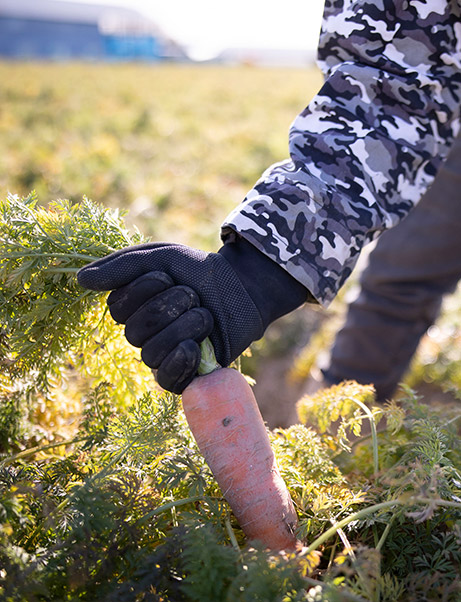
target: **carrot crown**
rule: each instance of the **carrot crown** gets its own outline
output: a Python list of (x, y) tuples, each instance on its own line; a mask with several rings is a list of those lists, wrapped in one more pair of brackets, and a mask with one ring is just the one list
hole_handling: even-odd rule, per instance
[(198, 370), (198, 375), (205, 375), (210, 373), (220, 368), (221, 368), (220, 364), (217, 362), (213, 346), (208, 336), (200, 345), (201, 357), (201, 361)]

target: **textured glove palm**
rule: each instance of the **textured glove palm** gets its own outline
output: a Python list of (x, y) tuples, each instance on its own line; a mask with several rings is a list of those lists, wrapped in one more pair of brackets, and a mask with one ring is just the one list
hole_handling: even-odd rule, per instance
[(265, 324), (258, 309), (229, 262), (220, 253), (207, 253), (181, 245), (162, 243), (150, 243), (128, 248), (114, 253), (83, 268), (78, 275), (78, 281), (83, 287), (95, 290), (113, 290), (107, 299), (112, 318), (125, 325), (125, 334), (128, 341), (135, 346), (142, 348), (141, 358), (150, 367), (157, 370), (157, 379), (161, 387), (180, 394), (196, 375), (200, 359), (199, 343), (209, 335), (219, 363), (225, 366), (234, 360), (250, 343), (263, 335)]

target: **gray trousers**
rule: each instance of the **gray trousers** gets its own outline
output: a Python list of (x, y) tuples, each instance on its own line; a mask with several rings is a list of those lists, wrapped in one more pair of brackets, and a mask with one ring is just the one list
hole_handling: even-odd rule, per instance
[(407, 369), (421, 337), (438, 316), (443, 296), (454, 290), (461, 276), (461, 136), (456, 141), (444, 165), (440, 170), (433, 184), (417, 206), (403, 221), (380, 237), (360, 278), (361, 291), (357, 300), (349, 306), (345, 324), (336, 336), (328, 366), (323, 370), (326, 383), (337, 383), (345, 379), (353, 379), (363, 384), (373, 383), (376, 387), (378, 400), (383, 401), (392, 395)]

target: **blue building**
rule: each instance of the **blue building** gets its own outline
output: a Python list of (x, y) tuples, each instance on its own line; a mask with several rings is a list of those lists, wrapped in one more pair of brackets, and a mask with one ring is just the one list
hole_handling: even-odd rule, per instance
[(53, 0), (0, 0), (0, 58), (21, 59), (63, 60), (67, 59), (86, 60), (142, 60), (147, 61), (166, 60), (186, 60), (187, 56), (184, 50), (166, 35), (150, 20), (136, 11), (128, 8), (93, 4), (83, 4)]

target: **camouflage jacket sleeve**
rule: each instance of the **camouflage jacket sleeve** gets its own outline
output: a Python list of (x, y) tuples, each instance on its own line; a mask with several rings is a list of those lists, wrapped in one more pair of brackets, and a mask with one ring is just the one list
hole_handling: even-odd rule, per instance
[(290, 159), (268, 169), (240, 205), (228, 217), (222, 229), (223, 240), (237, 232), (274, 260), (304, 285), (321, 304), (328, 305), (352, 270), (363, 246), (384, 230), (396, 224), (418, 201), (432, 181), (458, 130), (461, 95), (461, 2), (445, 0), (327, 0), (319, 47), (319, 63), (325, 74), (325, 83), (309, 105), (292, 123), (289, 138)]

